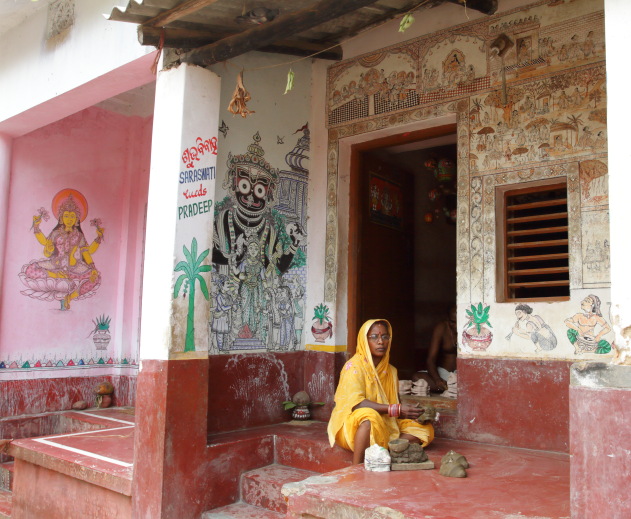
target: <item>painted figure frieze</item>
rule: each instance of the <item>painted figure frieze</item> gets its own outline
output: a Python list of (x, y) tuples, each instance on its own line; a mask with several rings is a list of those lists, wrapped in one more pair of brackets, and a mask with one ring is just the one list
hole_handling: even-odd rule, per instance
[(575, 2), (572, 11), (565, 19), (548, 23), (548, 13), (540, 7), (529, 11), (527, 16), (523, 13), (506, 16), (497, 23), (492, 24), (489, 31), (492, 36), (503, 34), (509, 39), (510, 45), (502, 59), (494, 59), (490, 61), (492, 84), (497, 87), (502, 81), (502, 66), (508, 80), (531, 77), (537, 75), (553, 73), (570, 67), (588, 65), (605, 59), (604, 33), (604, 15), (602, 11), (590, 13), (580, 17), (575, 16), (587, 7), (584, 2)]
[(423, 104), (447, 98), (463, 95), (489, 87), (486, 42), (482, 37), (466, 34), (468, 35), (454, 35), (437, 42), (426, 49), (420, 60), (421, 80), (419, 86), (420, 100)]
[(37, 242), (43, 247), (43, 258), (32, 260), (22, 267), (19, 278), (27, 288), (21, 294), (43, 301), (57, 301), (61, 311), (68, 311), (74, 302), (92, 297), (101, 285), (101, 275), (95, 264), (93, 257), (104, 240), (104, 229), (100, 218), (95, 218), (90, 221), (90, 225), (95, 228), (95, 236), (92, 241), (88, 241), (81, 224), (88, 216), (88, 204), (84, 195), (75, 189), (66, 188), (58, 192), (52, 199), (51, 208), (55, 224), (52, 230), (47, 234), (41, 229), (42, 225), (50, 219), (50, 214), (43, 206), (33, 218), (31, 229)]
[(582, 221), (583, 223), (581, 240), (582, 254), (582, 268), (583, 286), (588, 287), (604, 287), (609, 286), (611, 281), (610, 274), (611, 263), (610, 258), (609, 215), (609, 210), (593, 210), (582, 212)]
[(212, 257), (213, 269), (211, 286), (210, 351), (216, 353), (240, 350), (264, 349), (276, 351), (294, 351), (302, 339), (305, 311), (306, 257), (305, 245), (306, 231), (306, 210), (308, 171), (306, 165), (309, 148), (309, 128), (305, 125), (294, 133), (302, 133), (285, 157), (288, 170), (279, 170), (266, 161), (260, 133), (256, 133), (246, 153), (229, 153), (227, 161), (227, 171), (223, 186), (229, 195), (216, 204)]
[[(472, 171), (488, 172), (504, 168), (512, 168), (554, 160), (606, 152), (605, 79), (605, 67), (594, 67), (570, 72), (544, 80), (509, 86), (505, 97), (501, 89), (471, 98), (470, 117), (470, 159)], [(596, 165), (590, 165), (585, 168), (597, 169)]]

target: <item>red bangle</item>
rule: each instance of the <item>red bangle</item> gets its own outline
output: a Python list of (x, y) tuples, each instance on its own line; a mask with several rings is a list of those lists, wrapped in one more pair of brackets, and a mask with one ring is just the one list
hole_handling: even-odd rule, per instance
[(388, 407), (388, 416), (391, 417), (399, 417), (400, 415), (401, 408), (401, 404), (389, 404)]

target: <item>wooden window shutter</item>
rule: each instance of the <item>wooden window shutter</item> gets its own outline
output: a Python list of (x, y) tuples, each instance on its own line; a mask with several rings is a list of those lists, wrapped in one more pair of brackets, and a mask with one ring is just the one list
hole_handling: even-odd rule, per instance
[(504, 237), (504, 301), (556, 301), (569, 300), (569, 265), (567, 187), (565, 183), (510, 190), (504, 193)]

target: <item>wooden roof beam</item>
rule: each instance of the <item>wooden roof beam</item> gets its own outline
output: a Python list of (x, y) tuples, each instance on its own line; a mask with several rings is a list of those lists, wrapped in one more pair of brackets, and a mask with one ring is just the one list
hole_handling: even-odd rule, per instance
[[(212, 32), (200, 30), (168, 28), (157, 28), (140, 25), (138, 29), (138, 38), (141, 45), (158, 47), (162, 33), (164, 33), (163, 47), (167, 48), (190, 49), (214, 43), (230, 35), (214, 31)], [(300, 40), (288, 40), (278, 40), (272, 44), (258, 49), (264, 52), (269, 52), (306, 57), (317, 53), (317, 58), (338, 61), (342, 59), (342, 50), (339, 45), (335, 46)]]
[(219, 0), (187, 0), (176, 6), (143, 23), (144, 26), (155, 27), (163, 27), (181, 18), (213, 4)]
[(181, 56), (180, 61), (195, 64), (201, 66), (208, 66), (240, 55), (250, 51), (257, 50), (272, 44), (276, 41), (310, 29), (325, 22), (375, 2), (377, 0), (322, 0), (315, 5), (295, 12), (280, 16), (270, 22), (191, 51)]

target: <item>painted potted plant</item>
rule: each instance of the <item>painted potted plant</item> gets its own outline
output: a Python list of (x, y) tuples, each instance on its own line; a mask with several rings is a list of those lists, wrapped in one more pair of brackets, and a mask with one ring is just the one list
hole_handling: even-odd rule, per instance
[(322, 303), (314, 308), (314, 314), (311, 331), (314, 337), (317, 342), (323, 342), (328, 338), (332, 336), (332, 331), (333, 327), (329, 315), (329, 308)]
[(480, 302), (477, 307), (472, 303), (471, 309), (466, 311), (469, 320), (463, 332), (463, 343), (475, 351), (484, 351), (490, 346), (493, 336), (491, 332), (485, 325), (492, 326), (489, 320), (489, 314), (490, 306), (483, 307), (483, 304)]
[(95, 327), (89, 335), (93, 335), (92, 339), (97, 350), (106, 350), (109, 344), (111, 339), (111, 335), (109, 332), (109, 328), (111, 320), (109, 316), (102, 315), (93, 320)]
[(311, 416), (309, 406), (314, 405), (324, 405), (324, 402), (312, 402), (307, 392), (303, 390), (295, 394), (291, 400), (283, 402), (284, 410), (292, 410), (292, 418), (296, 420), (308, 420)]

